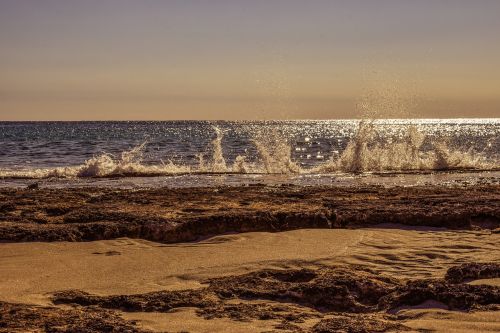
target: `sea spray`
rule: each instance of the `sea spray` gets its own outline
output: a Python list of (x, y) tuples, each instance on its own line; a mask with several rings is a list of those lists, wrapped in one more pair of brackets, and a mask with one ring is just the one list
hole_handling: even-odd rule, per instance
[(87, 160), (83, 165), (53, 168), (29, 170), (20, 170), (9, 172), (3, 172), (2, 176), (10, 178), (66, 178), (79, 177), (83, 178), (102, 177), (111, 177), (154, 176), (185, 173), (192, 172), (189, 166), (175, 164), (170, 160), (166, 163), (162, 161), (160, 165), (148, 165), (143, 163), (143, 153), (147, 143), (144, 143), (121, 153), (119, 158), (115, 158), (112, 154), (104, 153), (93, 157)]
[(101, 177), (122, 174), (126, 175), (135, 173), (144, 168), (144, 166), (141, 162), (143, 161), (143, 152), (148, 142), (144, 142), (128, 151), (121, 152), (121, 159), (114, 159), (112, 155), (104, 153), (98, 156), (94, 157), (87, 161), (83, 167), (78, 171), (77, 176), (82, 177)]
[(222, 130), (216, 126), (212, 126), (213, 131), (215, 132), (216, 136), (211, 142), (208, 150), (211, 155), (208, 161), (203, 154), (199, 153), (198, 155), (198, 168), (196, 171), (200, 173), (226, 173), (230, 171), (227, 166), (225, 158), (223, 153), (222, 142), (224, 134)]
[(219, 128), (214, 126), (213, 128), (216, 134), (216, 138), (212, 141), (213, 155), (212, 154), (211, 172), (226, 172), (228, 171), (225, 159), (223, 153), (222, 145), (223, 133)]
[[(480, 154), (474, 154), (472, 148), (465, 151), (450, 148), (443, 137), (437, 139), (428, 137), (412, 124), (403, 126), (403, 138), (389, 136), (380, 129), (377, 119), (406, 116), (413, 114), (418, 104), (417, 91), (412, 85), (403, 85), (398, 77), (379, 71), (370, 71), (371, 76), (357, 105), (358, 112), (363, 118), (358, 124), (356, 132), (338, 158), (333, 157), (327, 162), (308, 171), (313, 173), (320, 172), (345, 172), (349, 173), (438, 170), (472, 169), (477, 168), (483, 169), (494, 168), (493, 164)], [(430, 148), (423, 149), (425, 140)]]
[(427, 137), (414, 126), (408, 126), (402, 139), (394, 137), (385, 138), (378, 133), (375, 121), (361, 120), (356, 132), (349, 142), (347, 146), (337, 159), (332, 158), (327, 162), (312, 169), (308, 172), (319, 173), (345, 172), (350, 173), (375, 172), (401, 172), (443, 170), (452, 170), (493, 169), (497, 168), (495, 160), (490, 160), (483, 155), (475, 152), (472, 148), (464, 151), (457, 149), (449, 148), (445, 138), (429, 140), (430, 148), (424, 149), (423, 144)]
[(160, 165), (148, 165), (143, 163), (143, 156), (147, 143), (145, 142), (129, 150), (121, 153), (120, 158), (116, 159), (111, 155), (105, 153), (92, 158), (86, 162), (84, 166), (79, 169), (77, 173), (77, 177), (92, 177), (127, 176), (162, 175), (174, 173), (187, 173), (191, 171), (188, 166), (178, 165), (175, 164), (170, 160), (166, 163), (162, 161)]
[(265, 135), (261, 135), (257, 138), (254, 138), (252, 141), (256, 148), (260, 159), (261, 168), (261, 173), (277, 174), (301, 173), (301, 168), (296, 162), (292, 161), (291, 150), (291, 145), (285, 140), (283, 135), (277, 131), (273, 130)]
[(235, 173), (243, 174), (252, 173), (252, 170), (246, 160), (246, 157), (244, 156), (238, 155), (235, 159), (235, 161), (232, 168), (232, 172)]
[[(495, 152), (498, 136), (488, 139), (484, 148), (480, 150), (472, 143), (467, 147), (462, 143), (458, 144), (446, 136), (431, 136), (423, 131), (421, 127), (413, 124), (387, 128), (384, 121), (377, 120), (371, 121), (364, 120), (358, 122), (355, 130), (344, 147), (326, 161), (318, 160), (306, 160), (308, 164), (301, 163), (300, 156), (293, 157), (292, 152), (299, 148), (301, 153), (303, 148), (312, 146), (298, 142), (296, 147), (287, 135), (275, 129), (257, 130), (245, 144), (250, 148), (232, 157), (225, 156), (223, 148), (224, 132), (217, 128), (213, 129), (215, 136), (209, 143), (209, 153), (198, 154), (199, 164), (174, 163), (168, 156), (156, 163), (151, 160), (145, 162), (144, 153), (148, 146), (147, 142), (116, 155), (103, 153), (91, 157), (82, 164), (64, 167), (0, 170), (0, 178), (60, 178), (156, 176), (164, 176), (191, 173), (289, 174), (326, 174), (380, 172), (415, 172), (439, 170), (499, 170), (500, 163)], [(403, 130), (394, 132), (395, 128)]]
[(216, 136), (212, 141), (210, 145), (209, 154), (211, 154), (207, 160), (203, 154), (198, 155), (199, 162), (197, 172), (202, 173), (244, 173), (267, 174), (278, 174), (299, 173), (301, 169), (299, 165), (292, 160), (290, 144), (283, 138), (283, 135), (274, 130), (266, 133), (260, 133), (251, 140), (257, 151), (257, 160), (252, 163), (248, 161), (248, 156), (237, 155), (232, 166), (228, 167), (223, 153), (222, 144), (224, 133), (218, 127), (212, 126)]

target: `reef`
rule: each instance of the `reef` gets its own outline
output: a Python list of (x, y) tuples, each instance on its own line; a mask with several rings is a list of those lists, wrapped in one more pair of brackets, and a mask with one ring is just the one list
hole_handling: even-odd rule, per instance
[(372, 226), (383, 223), (456, 229), (485, 229), (494, 230), (500, 228), (500, 185), (490, 185), (455, 187), (431, 186), (401, 187), (362, 186), (358, 187), (306, 187), (284, 186), (254, 186), (174, 189), (168, 188), (132, 190), (96, 188), (34, 189), (0, 189), (0, 241), (20, 242), (33, 241), (87, 241), (128, 237), (167, 243), (194, 241), (215, 235), (233, 232), (267, 231), (272, 232), (304, 228), (354, 228)]

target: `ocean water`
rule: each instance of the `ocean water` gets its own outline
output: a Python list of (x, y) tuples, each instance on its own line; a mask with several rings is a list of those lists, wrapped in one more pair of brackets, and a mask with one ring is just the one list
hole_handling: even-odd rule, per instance
[(424, 175), (446, 173), (448, 179), (460, 178), (463, 182), (463, 175), (482, 173), (495, 179), (500, 169), (500, 118), (490, 119), (454, 119), (346, 120), (258, 121), (247, 122), (207, 121), (119, 122), (0, 122), (0, 186), (20, 185), (35, 180), (53, 186), (81, 185), (134, 186), (198, 186), (216, 184), (233, 184), (261, 182), (315, 184), (362, 179), (366, 182), (385, 178), (389, 175), (404, 175), (403, 179), (421, 179)]

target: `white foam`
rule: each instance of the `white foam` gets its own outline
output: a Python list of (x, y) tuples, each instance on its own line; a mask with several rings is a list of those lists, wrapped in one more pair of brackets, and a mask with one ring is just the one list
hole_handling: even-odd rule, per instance
[(290, 144), (276, 131), (272, 131), (264, 135), (259, 135), (259, 137), (252, 140), (258, 152), (260, 160), (257, 171), (261, 173), (276, 174), (300, 173), (303, 171), (297, 163), (293, 161), (291, 156), (292, 150)]
[(326, 161), (317, 160), (317, 166), (312, 168), (304, 168), (292, 159), (292, 148), (288, 141), (276, 131), (258, 135), (252, 141), (258, 152), (258, 160), (250, 164), (248, 156), (237, 156), (233, 164), (228, 167), (223, 152), (223, 132), (214, 126), (215, 136), (210, 145), (210, 156), (206, 159), (200, 153), (198, 167), (161, 161), (157, 164), (144, 164), (143, 153), (146, 147), (146, 142), (130, 150), (122, 152), (119, 157), (105, 153), (92, 157), (81, 165), (54, 168), (13, 170), (0, 170), (0, 178), (63, 178), (155, 176), (184, 174), (188, 173), (297, 174), (358, 173), (369, 172), (402, 172), (442, 170), (500, 170), (500, 164), (497, 157), (487, 158), (485, 154), (470, 149), (464, 150), (450, 148), (444, 139), (432, 142), (430, 148), (423, 150), (423, 144), (426, 139), (425, 135), (414, 125), (409, 125), (403, 138), (387, 138), (377, 131), (377, 123), (372, 121), (361, 121), (354, 136), (349, 142), (345, 150)]
[(162, 162), (158, 165), (147, 165), (142, 163), (143, 159), (143, 152), (146, 146), (146, 142), (130, 150), (122, 152), (120, 158), (115, 158), (110, 154), (105, 153), (91, 158), (82, 165), (65, 167), (16, 170), (0, 170), (0, 177), (9, 178), (59, 178), (88, 177), (151, 176), (166, 175), (191, 172), (190, 166), (177, 165), (170, 161), (167, 164)]

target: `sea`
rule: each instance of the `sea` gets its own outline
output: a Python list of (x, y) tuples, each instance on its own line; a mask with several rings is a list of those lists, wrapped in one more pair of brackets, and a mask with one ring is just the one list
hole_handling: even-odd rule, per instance
[(405, 119), (243, 121), (122, 121), (82, 122), (0, 122), (0, 187), (21, 187), (36, 183), (45, 187), (99, 186), (125, 188), (254, 185), (336, 185), (377, 184), (382, 186), (397, 185), (409, 186), (432, 183), (454, 185), (468, 183), (498, 183), (500, 178), (500, 118), (482, 119)]

